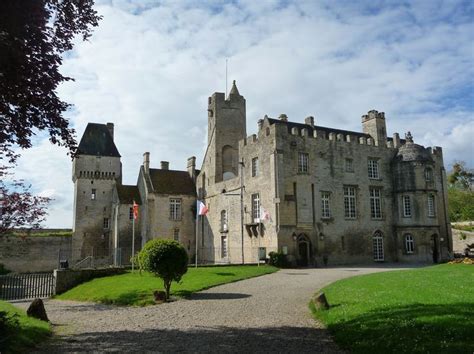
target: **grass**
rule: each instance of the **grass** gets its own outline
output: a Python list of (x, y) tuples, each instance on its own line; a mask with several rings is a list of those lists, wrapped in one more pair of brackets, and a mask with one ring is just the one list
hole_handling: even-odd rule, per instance
[(0, 301), (0, 311), (5, 311), (10, 315), (17, 314), (18, 323), (18, 327), (7, 331), (0, 331), (0, 353), (11, 353), (24, 352), (29, 348), (33, 347), (51, 335), (51, 329), (49, 323), (28, 317), (25, 312), (4, 301)]
[(309, 304), (315, 316), (325, 324), (338, 344), (343, 348), (358, 353), (424, 353), (428, 352), (439, 353), (474, 353), (474, 269), (473, 265), (455, 264), (444, 264), (427, 268), (412, 270), (387, 272), (356, 277), (335, 282), (322, 290), (332, 307), (325, 311), (316, 311), (313, 304)]
[[(56, 297), (59, 299), (68, 300), (90, 301), (108, 304), (143, 306), (154, 304), (153, 291), (158, 290), (163, 290), (163, 281), (149, 273), (129, 273), (101, 278), (94, 279), (88, 282), (81, 284), (74, 288)], [(180, 283), (173, 282), (171, 288), (171, 296), (185, 297), (195, 292), (219, 285), (274, 272), (279, 269), (269, 266), (220, 266), (218, 267), (211, 267), (189, 268), (187, 273), (183, 277)]]

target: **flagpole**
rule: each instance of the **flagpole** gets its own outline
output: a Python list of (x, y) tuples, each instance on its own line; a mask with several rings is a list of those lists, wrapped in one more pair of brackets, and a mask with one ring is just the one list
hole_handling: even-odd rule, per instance
[(261, 219), (260, 220), (259, 230), (260, 228), (259, 232), (260, 230), (258, 237), (258, 244), (257, 261), (257, 265), (259, 268), (260, 264), (260, 239), (262, 232), (262, 228), (263, 230)]
[(135, 214), (134, 212), (132, 223), (132, 274), (134, 271), (134, 262), (135, 244), (134, 246), (135, 240)]
[(197, 268), (198, 260), (198, 231), (199, 221), (198, 223), (199, 217), (199, 211), (197, 208), (196, 213), (196, 223), (195, 230), (196, 228), (195, 237), (195, 268)]

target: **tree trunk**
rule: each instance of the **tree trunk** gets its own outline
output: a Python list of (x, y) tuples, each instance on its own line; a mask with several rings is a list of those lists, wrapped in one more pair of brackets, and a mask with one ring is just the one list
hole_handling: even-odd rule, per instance
[(166, 300), (169, 300), (170, 294), (171, 281), (164, 280), (164, 286), (166, 294)]

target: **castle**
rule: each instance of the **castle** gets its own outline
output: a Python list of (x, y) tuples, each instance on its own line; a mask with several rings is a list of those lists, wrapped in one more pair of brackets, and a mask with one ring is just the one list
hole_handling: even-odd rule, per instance
[[(150, 167), (150, 153), (145, 152), (136, 185), (123, 185), (120, 155), (114, 141), (114, 127), (112, 123), (102, 124), (89, 123), (79, 144), (77, 157), (73, 160), (74, 204), (73, 241), (73, 260), (79, 260), (93, 254), (95, 258), (121, 265), (129, 262), (131, 254), (133, 216), (132, 203), (139, 203), (139, 214), (135, 224), (135, 251), (152, 238), (172, 238), (182, 243), (193, 259), (197, 250), (197, 261), (201, 263), (255, 263), (264, 259), (273, 251), (283, 252), (292, 264), (302, 266), (328, 264), (365, 263), (386, 261), (405, 262), (436, 262), (450, 258), (452, 254), (452, 237), (447, 211), (447, 187), (441, 147), (426, 148), (415, 143), (409, 132), (403, 140), (396, 134), (388, 138), (384, 113), (372, 110), (362, 117), (362, 133), (317, 126), (314, 117), (306, 117), (303, 123), (290, 122), (284, 113), (277, 119), (266, 117), (258, 120), (258, 133), (247, 137), (246, 124), (246, 102), (234, 82), (230, 94), (215, 93), (208, 99), (208, 142), (201, 169), (197, 171), (195, 157), (188, 158), (186, 171), (171, 170), (167, 161), (162, 161), (159, 169)], [(196, 200), (203, 201), (208, 209), (207, 215), (197, 216)]]

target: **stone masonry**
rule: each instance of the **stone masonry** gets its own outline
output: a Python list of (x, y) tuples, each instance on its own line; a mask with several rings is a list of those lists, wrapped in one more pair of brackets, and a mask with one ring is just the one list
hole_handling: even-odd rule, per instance
[[(446, 178), (441, 147), (427, 148), (414, 143), (410, 133), (402, 140), (397, 133), (387, 138), (385, 113), (372, 110), (362, 117), (362, 133), (317, 126), (314, 117), (308, 117), (301, 123), (291, 122), (284, 113), (277, 119), (266, 117), (259, 120), (257, 134), (246, 136), (246, 102), (234, 83), (228, 97), (221, 93), (214, 93), (208, 100), (208, 144), (201, 169), (196, 171), (194, 156), (188, 160), (187, 171), (170, 171), (168, 162), (161, 162), (161, 169), (150, 168), (150, 154), (145, 152), (136, 186), (122, 186), (120, 156), (113, 142), (113, 125), (89, 125), (84, 134), (107, 140), (105, 142), (85, 141), (73, 169), (75, 189), (74, 249), (80, 249), (80, 258), (93, 246), (99, 248), (107, 244), (109, 257), (120, 244), (131, 244), (129, 213), (133, 200), (140, 204), (140, 214), (137, 223), (137, 247), (155, 237), (176, 238), (194, 257), (196, 226), (198, 242), (198, 261), (204, 263), (253, 263), (266, 258), (271, 251), (282, 251), (294, 265), (312, 265), (393, 261), (408, 262), (437, 262), (452, 257), (452, 235), (447, 213)], [(202, 200), (210, 211), (196, 220), (196, 200)], [(97, 199), (91, 200), (91, 188), (96, 189)], [(92, 128), (100, 130), (103, 135), (87, 132)], [(108, 217), (113, 221), (109, 225), (103, 220)]]

